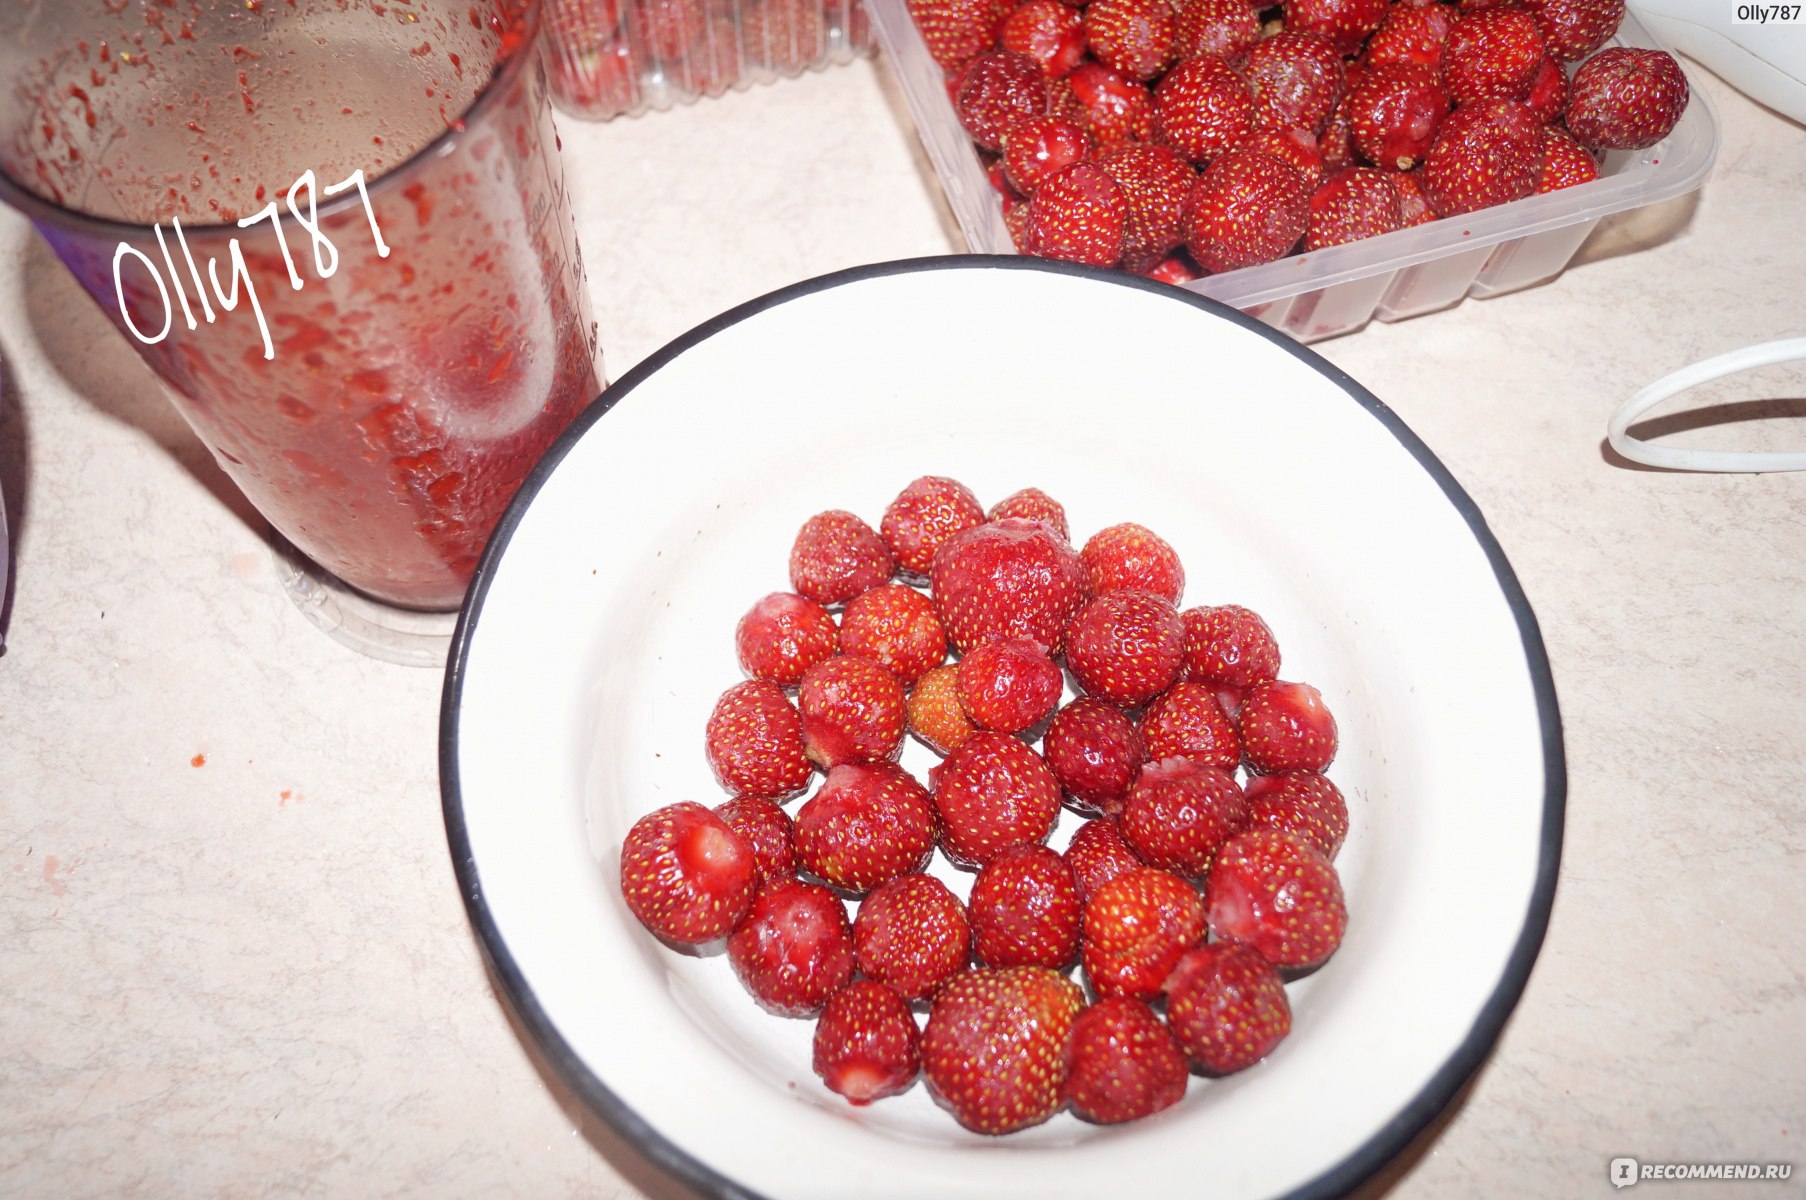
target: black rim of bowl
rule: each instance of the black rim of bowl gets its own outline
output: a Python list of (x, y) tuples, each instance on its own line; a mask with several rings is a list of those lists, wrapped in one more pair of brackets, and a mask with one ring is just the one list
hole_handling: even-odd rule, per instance
[(1484, 551), (1517, 625), (1535, 696), (1542, 738), (1545, 790), (1538, 864), (1527, 914), (1501, 978), (1456, 1050), (1406, 1104), (1341, 1161), (1287, 1194), (1295, 1200), (1345, 1195), (1378, 1171), (1432, 1122), (1487, 1058), (1527, 983), (1547, 928), (1555, 894), (1563, 832), (1566, 793), (1565, 754), (1554, 683), (1535, 615), (1509, 563), (1474, 501), (1423, 442), (1383, 402), (1315, 352), (1234, 309), (1176, 287), (1113, 271), (1027, 257), (952, 255), (873, 264), (816, 277), (750, 300), (690, 330), (641, 362), (610, 387), (564, 432), (530, 473), (504, 513), (479, 562), (454, 631), (441, 702), (439, 753), (443, 813), (455, 874), (482, 953), (519, 1019), (537, 1042), (537, 1048), (585, 1104), (653, 1163), (709, 1196), (753, 1199), (759, 1196), (674, 1144), (617, 1096), (575, 1053), (553, 1025), (506, 945), (488, 908), (464, 818), (458, 766), (460, 702), (471, 642), (493, 576), (529, 504), (576, 442), (645, 379), (681, 353), (732, 325), (794, 298), (873, 278), (935, 270), (1027, 270), (1069, 275), (1157, 293), (1239, 325), (1299, 359), (1345, 391), (1386, 428), (1441, 489)]

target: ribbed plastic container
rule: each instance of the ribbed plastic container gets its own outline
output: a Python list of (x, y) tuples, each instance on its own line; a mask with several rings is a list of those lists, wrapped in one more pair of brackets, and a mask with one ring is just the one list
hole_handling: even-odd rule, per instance
[[(1230, 305), (1306, 343), (1355, 331), (1373, 319), (1393, 321), (1450, 307), (1468, 296), (1491, 297), (1547, 282), (1561, 273), (1598, 221), (1609, 215), (1670, 199), (1698, 188), (1709, 173), (1718, 145), (1717, 124), (1703, 92), (1694, 87), (1689, 106), (1668, 138), (1647, 150), (1607, 154), (1597, 181), (1352, 243), (1196, 280), (1182, 286)], [(865, 0), (881, 46), (900, 83), (924, 145), (971, 251), (1009, 255), (1016, 252), (1002, 214), (1001, 199), (956, 115), (941, 68), (930, 57), (903, 0)], [(1612, 44), (1660, 48), (1648, 31), (1628, 12)]]
[(860, 0), (546, 0), (541, 46), (555, 104), (564, 112), (580, 118), (598, 120), (656, 110), (850, 60), (872, 49), (871, 27)]

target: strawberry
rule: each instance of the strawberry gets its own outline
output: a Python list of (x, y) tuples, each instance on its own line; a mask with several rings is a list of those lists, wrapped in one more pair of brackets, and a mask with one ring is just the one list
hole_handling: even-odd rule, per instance
[(634, 0), (630, 7), (629, 29), (637, 33), (640, 42), (655, 59), (663, 63), (671, 63), (682, 59), (701, 35), (708, 19), (708, 13), (703, 0)]
[(857, 1106), (902, 1093), (912, 1085), (920, 1071), (919, 1030), (907, 1002), (885, 983), (863, 978), (849, 984), (828, 998), (819, 1018), (812, 1042), (812, 1068), (827, 1087)]
[(1078, 697), (1055, 714), (1043, 737), (1043, 753), (1048, 766), (1077, 808), (1088, 813), (1110, 815), (1118, 814), (1145, 756), (1143, 740), (1132, 721), (1113, 705), (1091, 697)]
[(967, 967), (972, 937), (966, 910), (957, 897), (937, 878), (924, 874), (906, 874), (878, 886), (860, 904), (852, 927), (859, 973), (890, 985), (908, 1000), (924, 1000)]
[(1187, 248), (1200, 266), (1213, 274), (1273, 261), (1289, 253), (1306, 230), (1310, 194), (1299, 174), (1279, 159), (1256, 151), (1235, 151), (1213, 162), (1201, 175), (1187, 202), (1185, 222)]
[(1333, 174), (1312, 194), (1304, 241), (1306, 251), (1322, 249), (1392, 232), (1402, 227), (1402, 214), (1396, 189), (1386, 180), (1384, 172), (1367, 167), (1350, 167)]
[[(710, 17), (700, 36), (683, 59), (664, 64), (668, 75), (678, 86), (696, 95), (719, 96), (731, 87), (741, 74), (741, 32), (730, 15), (716, 13)], [(818, 4), (812, 10), (798, 0), (784, 0), (780, 6), (787, 11), (802, 10), (804, 22), (813, 17), (813, 30), (802, 33), (792, 44), (799, 50), (812, 55), (819, 53), (825, 31)], [(810, 60), (803, 58), (792, 66), (780, 69), (799, 70)], [(761, 8), (771, 11), (772, 5), (762, 3)]]
[(1176, 682), (1147, 706), (1137, 723), (1147, 760), (1157, 763), (1176, 757), (1184, 757), (1232, 772), (1241, 764), (1241, 747), (1238, 731), (1211, 685), (1181, 681)]
[(906, 701), (907, 728), (913, 736), (944, 757), (968, 738), (978, 728), (967, 715), (959, 698), (957, 686), (958, 669), (956, 663), (936, 667), (925, 673), (910, 692)]
[(1177, 20), (1168, 0), (1091, 0), (1083, 9), (1083, 25), (1091, 53), (1099, 61), (1131, 78), (1145, 82), (1159, 76), (1173, 60)]
[(1434, 68), (1414, 63), (1388, 63), (1368, 68), (1349, 89), (1347, 107), (1351, 136), (1358, 153), (1387, 170), (1406, 171), (1419, 164), (1433, 143), (1437, 129), (1451, 108), (1451, 99)]
[(1359, 53), (1369, 36), (1383, 24), (1389, 13), (1388, 0), (1282, 0), (1286, 31), (1319, 34), (1329, 39), (1339, 55), (1352, 56)]
[(843, 613), (837, 639), (839, 653), (851, 657), (869, 659), (884, 668), (904, 684), (911, 684), (947, 658), (947, 640), (931, 600), (920, 592), (901, 584), (885, 584), (863, 593), (849, 601)]
[(1187, 953), (1174, 968), (1168, 980), (1167, 1023), (1188, 1059), (1208, 1074), (1223, 1075), (1242, 1070), (1267, 1056), (1291, 1030), (1291, 1012), (1282, 981), (1274, 967), (1249, 945), (1226, 940), (1201, 946)]
[(1118, 183), (1129, 202), (1122, 259), (1125, 267), (1137, 271), (1160, 260), (1182, 242), (1180, 223), (1185, 199), (1196, 177), (1196, 171), (1176, 152), (1164, 145), (1132, 142), (1110, 149), (1098, 157), (1096, 164)]
[(930, 574), (933, 599), (948, 636), (959, 650), (966, 653), (987, 641), (1018, 636), (1033, 639), (1051, 654), (1058, 652), (1061, 630), (1069, 617), (1087, 597), (1084, 571), (1077, 555), (1065, 539), (1040, 521), (1023, 518), (1003, 518), (955, 535), (937, 552)]
[(795, 876), (796, 868), (792, 819), (775, 800), (758, 797), (738, 797), (715, 807), (714, 812), (746, 841), (754, 856), (757, 876), (761, 880), (779, 880)]
[(1222, 60), (1211, 55), (1200, 55), (1177, 64), (1160, 80), (1153, 93), (1154, 136), (1194, 163), (1206, 164), (1240, 144), (1254, 128), (1255, 108), (1247, 82)]
[(1081, 161), (1068, 164), (1043, 179), (1030, 199), (1026, 235), (1029, 252), (1036, 256), (1101, 266), (1113, 266), (1120, 260), (1125, 242), (1129, 202), (1121, 187), (1106, 173), (1092, 163)]
[(1580, 62), (1601, 48), (1618, 29), (1625, 12), (1624, 0), (1524, 0), (1533, 16), (1551, 57), (1560, 62)]
[(1037, 643), (1025, 638), (1007, 638), (984, 643), (962, 658), (957, 665), (957, 687), (962, 707), (977, 726), (1006, 733), (1019, 733), (1045, 720), (1058, 705), (1064, 686), (1064, 675)]
[[(1362, 164), (1353, 144), (1346, 90), (1343, 98), (1316, 138), (1318, 153), (1322, 161), (1324, 173)], [(1350, 69), (1351, 82), (1359, 79), (1359, 69)]]
[(1407, 172), (1385, 172), (1386, 181), (1393, 187), (1399, 198), (1402, 227), (1409, 228), (1432, 221), (1437, 218), (1422, 190), (1419, 171)]
[(1203, 877), (1223, 842), (1246, 827), (1249, 813), (1242, 791), (1228, 771), (1192, 759), (1177, 758), (1145, 765), (1131, 790), (1119, 822), (1124, 842), (1147, 864), (1189, 878)]
[(1309, 684), (1274, 680), (1257, 684), (1248, 691), (1236, 719), (1245, 759), (1253, 773), (1266, 774), (1299, 771), (1322, 772), (1333, 760), (1337, 747), (1337, 726), (1332, 714), (1324, 705), (1319, 691)]
[(1222, 845), (1205, 884), (1205, 900), (1210, 931), (1215, 938), (1245, 941), (1276, 967), (1302, 969), (1316, 966), (1328, 958), (1339, 945), (1348, 919), (1340, 881), (1330, 861), (1306, 838), (1298, 834), (1263, 828), (1246, 830)]
[(979, 54), (962, 70), (955, 99), (956, 110), (962, 124), (975, 143), (987, 150), (999, 150), (1004, 132), (1019, 117), (1041, 115), (1049, 112), (1046, 82), (1038, 61), (1027, 55), (1004, 51)]
[(1445, 119), (1424, 164), (1420, 183), (1433, 210), (1440, 216), (1456, 215), (1522, 198), (1533, 192), (1542, 161), (1542, 125), (1526, 105), (1510, 100), (1496, 99), (1477, 102), (1457, 110)]
[(1060, 504), (1038, 488), (1029, 487), (1015, 492), (994, 504), (987, 514), (987, 520), (994, 522), (1010, 517), (1044, 522), (1063, 541), (1069, 540), (1070, 534), (1064, 509)]
[(979, 868), (1001, 851), (1021, 842), (1043, 842), (1052, 830), (1060, 808), (1059, 784), (1042, 759), (1014, 736), (981, 729), (970, 736), (930, 773), (934, 804), (941, 821), (941, 847), (956, 865)]
[(1317, 33), (1285, 31), (1263, 39), (1250, 50), (1240, 68), (1253, 98), (1255, 124), (1279, 130), (1298, 128), (1320, 132), (1343, 96), (1346, 86), (1346, 71), (1339, 51), (1331, 40)]
[(795, 819), (794, 840), (797, 858), (805, 869), (842, 891), (860, 895), (894, 877), (923, 869), (932, 855), (936, 836), (934, 808), (925, 788), (900, 766), (887, 762), (837, 765), (829, 771), (821, 788), (803, 804)]
[(1322, 181), (1326, 169), (1319, 138), (1304, 130), (1298, 129), (1281, 131), (1263, 128), (1255, 130), (1241, 145), (1241, 149), (1257, 151), (1268, 154), (1285, 162), (1296, 170), (1309, 188), (1313, 189)]
[(982, 1134), (1006, 1134), (1044, 1122), (1059, 1109), (1065, 1073), (1065, 1049), (1073, 1022), (1084, 1001), (1078, 985), (1045, 967), (972, 970), (950, 981), (935, 996), (921, 1040), (923, 1073), (933, 1094), (963, 1127)]
[(997, 46), (1001, 50), (1027, 54), (1038, 62), (1047, 78), (1058, 78), (1067, 74), (1083, 60), (1087, 48), (1080, 13), (1060, 0), (1025, 0), (1007, 14), (998, 25)]
[(1183, 592), (1185, 573), (1178, 556), (1170, 544), (1143, 526), (1133, 523), (1121, 523), (1104, 528), (1092, 536), (1079, 553), (1094, 595), (1101, 596), (1114, 591), (1136, 588), (1162, 597), (1176, 605)]
[(1524, 102), (1541, 122), (1547, 124), (1561, 118), (1566, 108), (1569, 86), (1566, 74), (1553, 58), (1545, 57), (1539, 65), (1526, 92)]
[(1063, 855), (1073, 870), (1082, 900), (1087, 899), (1105, 884), (1129, 871), (1145, 866), (1121, 837), (1119, 822), (1109, 818), (1094, 818), (1083, 823), (1074, 833)]
[(1456, 12), (1452, 6), (1434, 3), (1422, 6), (1395, 5), (1380, 28), (1368, 39), (1362, 55), (1363, 62), (1370, 68), (1391, 63), (1413, 63), (1441, 71), (1447, 36), (1456, 19)]
[(1180, 613), (1184, 631), (1184, 665), (1181, 677), (1188, 682), (1201, 683), (1232, 692), (1238, 704), (1241, 692), (1259, 682), (1276, 678), (1280, 665), (1280, 651), (1271, 629), (1258, 614), (1240, 605), (1195, 607)]
[(1073, 1024), (1067, 1048), (1065, 1098), (1075, 1115), (1097, 1124), (1113, 1124), (1136, 1120), (1169, 1108), (1183, 1097), (1189, 1079), (1186, 1056), (1171, 1032), (1147, 1004), (1137, 999), (1118, 996), (1103, 999), (1081, 1011)]
[(895, 564), (885, 543), (863, 520), (845, 510), (832, 510), (812, 516), (798, 533), (790, 554), (789, 571), (794, 591), (823, 605), (841, 604), (864, 591), (888, 581), (895, 572)]
[(839, 634), (832, 614), (822, 605), (794, 593), (771, 593), (756, 603), (738, 622), (735, 633), (736, 656), (741, 667), (755, 679), (764, 680), (786, 688), (795, 688), (807, 668), (834, 655)]
[(783, 1017), (812, 1017), (818, 1014), (830, 996), (852, 980), (854, 959), (851, 927), (841, 901), (826, 888), (799, 879), (761, 885), (749, 910), (727, 938), (727, 958), (736, 976), (764, 1009)]
[(1011, 0), (907, 0), (907, 8), (932, 58), (945, 72), (956, 73), (975, 57), (991, 48), (998, 23), (1011, 7)]
[(1036, 966), (1063, 969), (1074, 960), (1078, 952), (1082, 903), (1073, 871), (1060, 854), (1041, 844), (1020, 844), (1000, 852), (980, 870), (973, 884), (968, 905), (975, 954), (980, 962), (989, 967)]
[(748, 680), (729, 688), (717, 701), (705, 727), (706, 758), (720, 783), (732, 793), (782, 800), (795, 796), (805, 788), (812, 773), (809, 760), (805, 757), (801, 720), (797, 710), (776, 684), (758, 680)]
[(1455, 105), (1462, 106), (1493, 98), (1523, 99), (1538, 67), (1547, 51), (1533, 15), (1517, 6), (1500, 6), (1463, 12), (1450, 30), (1445, 47), (1444, 82)]
[[(738, 15), (748, 60), (786, 75), (794, 75), (821, 58), (826, 49), (828, 32), (824, 20), (824, 6), (817, 0), (762, 0), (757, 4), (736, 6), (728, 11)], [(731, 47), (734, 41), (731, 29), (726, 43)]]
[(1129, 141), (1143, 141), (1152, 136), (1154, 116), (1153, 100), (1146, 85), (1097, 61), (1085, 61), (1073, 69), (1062, 81), (1064, 88), (1099, 147)]
[(651, 932), (678, 944), (700, 944), (726, 935), (749, 909), (757, 884), (757, 861), (753, 849), (722, 817), (695, 802), (678, 802), (637, 819), (624, 840), (621, 865), (621, 891), (630, 909)]
[(825, 769), (850, 762), (877, 762), (895, 758), (900, 749), (906, 723), (904, 686), (890, 672), (869, 659), (839, 655), (810, 668), (800, 681), (797, 698), (804, 749), (809, 760)]
[[(1009, 181), (1023, 196), (1032, 196), (1043, 181), (1062, 168), (1085, 159), (1090, 153), (1090, 136), (1078, 122), (1057, 115), (1021, 118), (1004, 134), (1001, 161)], [(982, 523), (983, 517), (980, 509), (979, 519), (972, 524)]]
[(911, 481), (886, 508), (879, 526), (881, 536), (901, 572), (918, 581), (924, 580), (936, 550), (953, 534), (984, 522), (983, 509), (969, 488), (956, 480), (942, 476), (924, 476)]
[(1088, 694), (1120, 705), (1139, 705), (1166, 689), (1177, 677), (1183, 662), (1183, 625), (1171, 600), (1146, 591), (1127, 589), (1096, 596), (1074, 613), (1063, 634), (1067, 664), (1081, 688)]
[(1564, 130), (1551, 126), (1544, 129), (1544, 155), (1536, 190), (1538, 194), (1598, 179), (1598, 165), (1593, 156)]
[(1689, 83), (1673, 56), (1665, 51), (1626, 47), (1606, 48), (1582, 64), (1573, 76), (1565, 120), (1568, 130), (1582, 146), (1592, 151), (1641, 149), (1655, 144), (1668, 135), (1689, 103)]
[(1346, 802), (1337, 786), (1323, 775), (1309, 772), (1292, 772), (1283, 774), (1250, 777), (1245, 788), (1250, 828), (1267, 828), (1296, 833), (1306, 838), (1327, 858), (1334, 861), (1350, 827)]
[(1202, 273), (1183, 251), (1177, 251), (1139, 272), (1145, 278), (1175, 286), (1182, 286), (1202, 277)]
[(1251, 48), (1260, 38), (1258, 7), (1249, 0), (1181, 0), (1176, 9), (1175, 54), (1181, 60), (1203, 55), (1212, 55), (1227, 61)]
[(1172, 967), (1185, 952), (1203, 939), (1206, 927), (1204, 903), (1197, 890), (1181, 878), (1166, 871), (1144, 866), (1123, 873), (1087, 894), (1082, 921), (1081, 958), (1084, 973), (1096, 996), (1125, 995), (1149, 1001), (1159, 994)]

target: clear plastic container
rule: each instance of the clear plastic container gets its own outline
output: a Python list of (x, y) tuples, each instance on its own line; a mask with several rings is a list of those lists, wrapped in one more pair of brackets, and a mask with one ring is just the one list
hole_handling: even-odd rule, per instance
[[(1608, 215), (1671, 199), (1697, 189), (1708, 175), (1719, 144), (1716, 121), (1702, 92), (1694, 87), (1691, 102), (1669, 137), (1644, 151), (1608, 153), (1596, 181), (1372, 238), (1200, 279), (1182, 286), (1217, 299), (1306, 343), (1355, 331), (1372, 319), (1393, 321), (1450, 307), (1468, 296), (1492, 297), (1546, 282), (1559, 275), (1599, 220)], [(903, 0), (865, 0), (880, 44), (895, 73), (952, 210), (973, 253), (1015, 254), (1000, 199), (953, 107), (942, 70), (929, 55)], [(1660, 47), (1648, 30), (1628, 12), (1612, 45)]]
[(861, 0), (547, 0), (541, 46), (555, 105), (575, 117), (597, 120), (655, 110), (847, 61), (873, 48), (872, 30)]

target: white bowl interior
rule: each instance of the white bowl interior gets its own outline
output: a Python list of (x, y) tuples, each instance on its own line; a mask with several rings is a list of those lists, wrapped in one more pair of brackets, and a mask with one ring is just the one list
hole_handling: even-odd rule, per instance
[[(1380, 418), (1320, 359), (1190, 296), (1029, 261), (931, 261), (805, 285), (698, 331), (616, 386), (614, 402), (523, 495), (474, 592), (446, 703), (447, 809), (471, 908), (505, 983), (541, 1033), (581, 1064), (574, 1082), (611, 1117), (617, 1101), (678, 1152), (756, 1193), (819, 1198), (1118, 1194), (1190, 1180), (1209, 1162), (1213, 1196), (1278, 1195), (1384, 1159), (1415, 1127), (1400, 1114), (1424, 1095), (1452, 1089), (1494, 1037), (1539, 940), (1559, 837), (1558, 729), (1533, 621), (1509, 577), (1411, 436)], [(1295, 1030), (1266, 1063), (1227, 1080), (1195, 1079), (1182, 1105), (1152, 1120), (1106, 1129), (1069, 1116), (1001, 1140), (966, 1134), (918, 1086), (902, 1097), (857, 1110), (827, 1091), (810, 1071), (811, 1022), (776, 1019), (755, 1007), (720, 956), (680, 955), (659, 944), (630, 917), (617, 888), (620, 840), (635, 817), (669, 802), (725, 800), (702, 757), (702, 726), (717, 695), (740, 677), (731, 646), (735, 619), (763, 593), (787, 589), (786, 556), (797, 527), (822, 508), (849, 508), (874, 523), (901, 486), (921, 474), (953, 474), (989, 503), (1022, 486), (1039, 485), (1065, 503), (1076, 541), (1114, 521), (1138, 520), (1174, 544), (1188, 568), (1185, 604), (1241, 602), (1263, 613), (1281, 641), (1284, 677), (1317, 684), (1341, 727), (1341, 753), (1329, 773), (1349, 797), (1353, 829), (1338, 861), (1352, 914), (1344, 946), (1323, 969), (1291, 986)], [(912, 742), (904, 762), (921, 773), (933, 757)], [(963, 896), (971, 876), (936, 865)]]

